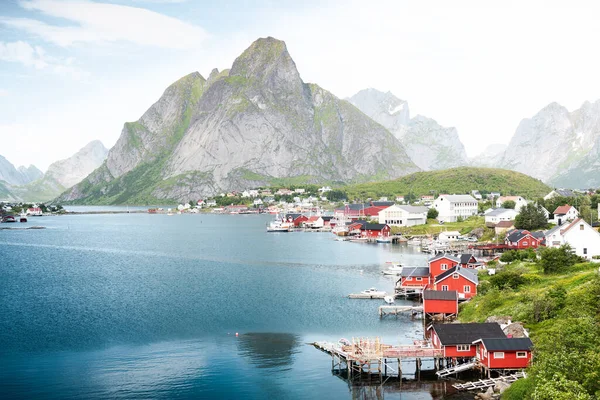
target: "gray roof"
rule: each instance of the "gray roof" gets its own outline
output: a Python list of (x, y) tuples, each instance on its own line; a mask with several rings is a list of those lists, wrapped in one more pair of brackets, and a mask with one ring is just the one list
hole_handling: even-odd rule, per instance
[(458, 291), (450, 291), (430, 290), (423, 290), (423, 300), (451, 300), (456, 301), (458, 298)]
[(501, 208), (497, 208), (493, 210), (484, 215), (487, 217), (488, 216), (498, 216), (508, 211), (512, 211), (516, 213), (516, 211), (511, 209)]
[(433, 257), (428, 260), (428, 262), (431, 262), (442, 258), (446, 258), (455, 262), (458, 263), (460, 262), (460, 259), (451, 255), (440, 253)]
[(574, 197), (574, 193), (571, 190), (567, 189), (556, 189), (555, 192), (564, 197)]
[(444, 195), (439, 197), (445, 197), (449, 202), (455, 203), (466, 202), (470, 202), (477, 203), (477, 200), (470, 195)]
[(429, 209), (428, 207), (422, 206), (401, 205), (396, 206), (410, 213), (427, 213)]
[(506, 337), (499, 324), (494, 322), (495, 323), (487, 323), (437, 324), (433, 324), (432, 327), (438, 336), (442, 345), (471, 344), (478, 339), (487, 338), (504, 338)]
[(555, 226), (549, 230), (545, 232), (545, 236), (547, 237), (547, 236), (551, 235), (557, 231), (559, 231), (560, 230), (562, 226), (561, 225), (557, 225)]
[(463, 276), (467, 279), (478, 285), (478, 278), (477, 273), (470, 269), (462, 268), (460, 266), (456, 266), (452, 268), (435, 277), (435, 282), (437, 283), (451, 275), (456, 272)]
[(428, 267), (403, 267), (401, 274), (402, 277), (407, 277), (411, 276), (422, 277), (428, 276), (430, 271)]
[(533, 345), (532, 341), (528, 338), (483, 338), (479, 340), (481, 340), (488, 351), (518, 351), (522, 350), (524, 351), (532, 349)]

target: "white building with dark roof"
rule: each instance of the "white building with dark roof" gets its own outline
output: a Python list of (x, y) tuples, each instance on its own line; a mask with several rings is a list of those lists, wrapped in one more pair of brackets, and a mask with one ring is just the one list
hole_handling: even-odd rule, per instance
[(476, 199), (469, 195), (440, 195), (433, 203), (432, 207), (438, 211), (438, 220), (446, 222), (456, 222), (458, 218), (466, 219), (471, 216), (477, 215), (478, 209), (478, 203)]
[(386, 224), (392, 226), (412, 226), (426, 224), (427, 218), (428, 208), (423, 206), (397, 205), (392, 205), (378, 212), (379, 224)]

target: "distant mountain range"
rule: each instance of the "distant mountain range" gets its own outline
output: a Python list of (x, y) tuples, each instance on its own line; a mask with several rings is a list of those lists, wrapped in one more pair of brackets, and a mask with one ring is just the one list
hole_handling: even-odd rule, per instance
[[(58, 161), (50, 165), (45, 175), (33, 165), (27, 168), (21, 167), (17, 169), (9, 162), (4, 157), (0, 156), (0, 200), (21, 201), (37, 202), (51, 200), (67, 189), (78, 183), (102, 164), (106, 158), (108, 151), (101, 142), (96, 140), (89, 143), (72, 156), (66, 159)], [(14, 171), (19, 172), (16, 176)]]
[(366, 114), (394, 134), (404, 147), (412, 161), (422, 170), (436, 170), (468, 165), (468, 160), (464, 146), (459, 137), (456, 129), (442, 127), (433, 119), (418, 115), (411, 119), (408, 103), (396, 97), (390, 92), (385, 93), (374, 89), (364, 89), (353, 96), (348, 100)]

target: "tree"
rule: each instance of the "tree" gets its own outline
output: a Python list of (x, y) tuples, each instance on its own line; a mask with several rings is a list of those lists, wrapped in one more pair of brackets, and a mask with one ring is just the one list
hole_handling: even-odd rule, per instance
[(545, 213), (541, 205), (532, 203), (530, 203), (521, 208), (520, 213), (516, 216), (515, 221), (515, 227), (518, 229), (525, 229), (530, 231), (533, 230), (543, 228), (548, 224)]
[(507, 200), (502, 203), (501, 207), (507, 209), (515, 209), (516, 204), (515, 202), (511, 200)]
[(438, 217), (439, 213), (437, 209), (433, 208), (429, 208), (427, 215), (427, 219), (434, 219)]
[(541, 257), (540, 264), (545, 274), (546, 273), (556, 273), (565, 271), (570, 267), (577, 263), (582, 261), (580, 257), (576, 255), (570, 245), (566, 244), (558, 248), (545, 248), (541, 250)]
[(347, 199), (347, 195), (345, 191), (341, 190), (333, 190), (326, 192), (325, 197), (330, 201), (335, 202), (342, 201)]

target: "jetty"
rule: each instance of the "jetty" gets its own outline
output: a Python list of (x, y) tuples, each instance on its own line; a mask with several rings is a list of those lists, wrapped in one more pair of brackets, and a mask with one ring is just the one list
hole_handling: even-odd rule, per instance
[(494, 386), (499, 382), (512, 383), (521, 378), (526, 378), (526, 374), (523, 370), (522, 372), (518, 372), (512, 375), (504, 376), (497, 378), (486, 379), (477, 381), (459, 384), (454, 384), (452, 385), (455, 389), (460, 390), (472, 390), (485, 389)]
[(421, 306), (392, 305), (381, 305), (378, 310), (379, 316), (382, 317), (389, 315), (397, 315), (405, 313), (409, 313), (413, 316), (420, 313), (423, 314), (423, 307)]
[(454, 374), (465, 371), (475, 368), (479, 366), (479, 363), (475, 361), (472, 362), (464, 363), (437, 371), (436, 374), (439, 377), (446, 377), (451, 375)]
[(353, 293), (348, 295), (348, 298), (353, 299), (382, 299), (389, 294), (385, 293)]
[(427, 341), (415, 341), (413, 345), (406, 345), (394, 346), (382, 343), (379, 337), (374, 338), (353, 338), (351, 342), (342, 343), (324, 342), (314, 342), (312, 346), (332, 356), (332, 371), (346, 372), (350, 380), (365, 374), (369, 375), (376, 374), (384, 376), (394, 375), (401, 379), (402, 375), (402, 361), (413, 361), (416, 365), (416, 373), (419, 373), (423, 358), (433, 359), (436, 367), (441, 364), (443, 356), (443, 350), (435, 348)]

